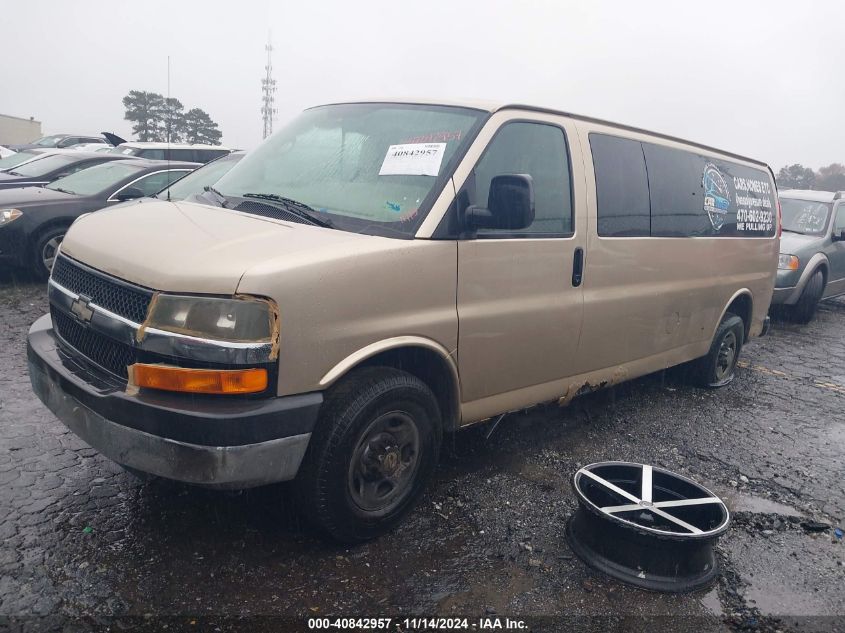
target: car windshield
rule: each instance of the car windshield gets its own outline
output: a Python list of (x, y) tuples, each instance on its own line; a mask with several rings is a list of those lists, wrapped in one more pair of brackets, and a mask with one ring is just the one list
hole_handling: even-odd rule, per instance
[(10, 169), (27, 161), (33, 160), (33, 159), (40, 154), (25, 151), (21, 151), (10, 155), (0, 160), (0, 171)]
[(216, 184), (215, 188), (225, 197), (282, 197), (306, 204), (336, 227), (347, 231), (411, 238), (442, 187), (442, 180), (462, 154), (484, 117), (484, 112), (467, 108), (397, 104), (342, 104), (307, 110), (249, 154)]
[(39, 158), (10, 170), (10, 173), (17, 175), (31, 177), (38, 177), (43, 176), (55, 170), (79, 160), (78, 158), (70, 154), (47, 154), (43, 158)]
[(133, 155), (137, 151), (133, 148), (121, 145), (111, 148), (108, 153), (122, 154), (127, 155)]
[(782, 218), (782, 226), (783, 230), (809, 235), (823, 235), (826, 230), (832, 207), (831, 203), (785, 198), (780, 199)]
[(52, 135), (43, 137), (34, 141), (33, 140), (33, 144), (42, 147), (56, 147), (57, 145), (64, 137), (59, 135)]
[(236, 154), (226, 156), (210, 163), (192, 172), (175, 182), (168, 188), (164, 189), (155, 196), (161, 199), (183, 200), (192, 195), (202, 193), (205, 187), (213, 185), (224, 175), (244, 156)]
[(93, 195), (103, 192), (109, 193), (120, 183), (133, 174), (140, 172), (142, 168), (137, 165), (124, 163), (123, 161), (112, 161), (93, 166), (57, 180), (47, 186), (47, 188), (83, 195)]

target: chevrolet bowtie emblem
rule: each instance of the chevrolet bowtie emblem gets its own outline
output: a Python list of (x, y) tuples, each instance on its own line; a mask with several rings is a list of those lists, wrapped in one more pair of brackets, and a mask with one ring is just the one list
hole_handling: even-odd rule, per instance
[(71, 312), (76, 316), (79, 321), (86, 323), (90, 322), (94, 312), (89, 305), (89, 300), (84, 297), (80, 297), (74, 301), (71, 306)]

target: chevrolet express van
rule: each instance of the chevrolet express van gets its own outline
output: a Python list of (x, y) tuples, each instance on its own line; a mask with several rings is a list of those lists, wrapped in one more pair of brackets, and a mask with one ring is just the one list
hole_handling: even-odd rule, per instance
[(397, 523), (419, 497), (438, 460), (442, 435), (501, 414), (549, 401), (565, 404), (577, 395), (690, 361), (695, 380), (712, 388), (730, 382), (743, 342), (764, 332), (778, 261), (778, 217), (774, 178), (764, 163), (674, 138), (562, 112), (526, 106), (370, 102), (327, 105), (307, 110), (248, 155), (212, 187), (187, 201), (147, 200), (83, 217), (70, 227), (49, 280), (50, 313), (34, 323), (28, 337), (30, 376), (36, 394), (71, 430), (101, 453), (129, 469), (195, 484), (239, 489), (292, 479), (305, 516), (339, 541), (358, 541), (374, 537)]

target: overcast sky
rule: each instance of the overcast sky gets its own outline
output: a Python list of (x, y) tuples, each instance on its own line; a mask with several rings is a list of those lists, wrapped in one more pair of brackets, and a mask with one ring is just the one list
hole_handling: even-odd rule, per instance
[(40, 119), (44, 133), (113, 131), (128, 137), (131, 125), (123, 119), (122, 97), (131, 89), (167, 93), (167, 55), (171, 56), (171, 94), (188, 107), (203, 107), (220, 126), (225, 145), (249, 149), (261, 141), (261, 87), (268, 30), (272, 30), (274, 74), (278, 82), (276, 128), (308, 105), (374, 96), (487, 99), (543, 105), (661, 131), (765, 160), (776, 168), (795, 161), (814, 168), (845, 159), (845, 2), (828, 1), (760, 2), (709, 0), (705, 2), (529, 2), (434, 0), (268, 2), (264, 0), (95, 1), (3, 0), (0, 6), (5, 27), (0, 36), (0, 113)]

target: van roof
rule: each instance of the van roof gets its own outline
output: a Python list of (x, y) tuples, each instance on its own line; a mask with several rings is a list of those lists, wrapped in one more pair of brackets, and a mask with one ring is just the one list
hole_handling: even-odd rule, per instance
[(220, 150), (231, 151), (226, 147), (217, 145), (197, 144), (172, 143), (160, 142), (142, 142), (128, 142), (122, 143), (117, 147), (127, 147), (141, 149), (197, 149)]
[(516, 109), (560, 115), (587, 122), (610, 126), (626, 131), (651, 135), (658, 138), (682, 143), (716, 153), (757, 164), (764, 167), (771, 172), (770, 166), (764, 161), (670, 135), (645, 129), (547, 107), (529, 105), (525, 104), (466, 99), (460, 100), (442, 100), (401, 98), (397, 99), (375, 98), (325, 104), (319, 105), (339, 105), (345, 103), (392, 103), (426, 105), (436, 105), (469, 108), (485, 111), (492, 113), (503, 110)]
[(780, 197), (805, 200), (817, 202), (833, 202), (836, 198), (837, 192), (822, 191), (816, 190), (787, 189), (778, 191)]

